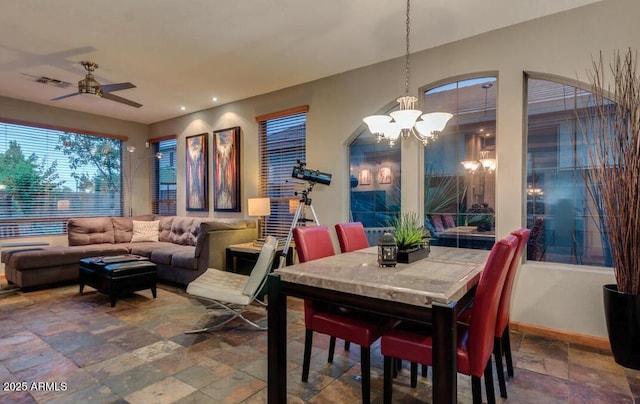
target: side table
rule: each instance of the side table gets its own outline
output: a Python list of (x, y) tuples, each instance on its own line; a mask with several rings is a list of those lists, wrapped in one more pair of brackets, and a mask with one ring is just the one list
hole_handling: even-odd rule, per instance
[[(226, 270), (229, 271), (246, 275), (249, 275), (254, 266), (257, 261), (262, 246), (256, 245), (252, 242), (247, 243), (236, 244), (227, 246), (226, 251)], [(276, 269), (279, 264), (281, 254), (284, 246), (279, 244), (276, 252), (276, 256), (273, 262), (272, 269)], [(286, 265), (292, 265), (293, 261), (293, 246), (290, 246), (287, 253), (286, 261)]]

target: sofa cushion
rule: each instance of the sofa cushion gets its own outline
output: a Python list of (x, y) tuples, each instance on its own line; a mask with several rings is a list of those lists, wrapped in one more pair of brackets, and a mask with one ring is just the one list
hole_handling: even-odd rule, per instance
[(112, 222), (114, 230), (114, 237), (116, 243), (127, 243), (131, 242), (133, 228), (132, 224), (133, 220), (144, 221), (151, 221), (155, 219), (155, 215), (150, 214), (148, 215), (142, 215), (130, 217), (112, 217)]
[(48, 247), (37, 250), (27, 250), (14, 252), (8, 259), (7, 265), (20, 270), (35, 269), (62, 266), (72, 264), (78, 264), (80, 259), (99, 256), (103, 256), (127, 254), (129, 252), (126, 245), (110, 244), (96, 244), (85, 246), (73, 246), (69, 247), (59, 246)]
[(132, 236), (131, 241), (132, 243), (143, 242), (151, 242), (158, 241), (159, 233), (159, 221), (142, 221), (132, 220)]
[(68, 232), (68, 242), (69, 246), (76, 246), (109, 243), (115, 243), (114, 230), (111, 217), (93, 217), (91, 218), (75, 218), (69, 219), (67, 224)]
[(173, 255), (177, 253), (189, 253), (193, 257), (194, 255), (195, 247), (191, 246), (183, 246), (174, 244), (174, 245), (165, 248), (159, 249), (155, 249), (151, 252), (150, 259), (153, 262), (159, 264), (171, 265)]
[(167, 242), (140, 242), (138, 243), (131, 243), (126, 245), (130, 250), (131, 254), (133, 254), (150, 258), (152, 253), (154, 250), (171, 248), (176, 246), (175, 244)]
[(182, 217), (175, 217), (172, 223), (171, 227), (170, 240), (172, 243), (180, 245), (195, 246), (200, 230), (200, 224), (201, 220), (200, 218)]
[(171, 229), (173, 221), (176, 216), (168, 216), (166, 217), (160, 217), (159, 220), (159, 241), (164, 242), (171, 242)]

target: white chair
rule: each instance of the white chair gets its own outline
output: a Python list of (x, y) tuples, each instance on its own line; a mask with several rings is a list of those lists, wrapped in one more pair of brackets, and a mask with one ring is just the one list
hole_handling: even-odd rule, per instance
[(232, 313), (231, 317), (214, 326), (185, 332), (185, 334), (204, 332), (219, 329), (229, 322), (238, 317), (257, 329), (266, 330), (267, 328), (259, 325), (245, 317), (243, 313), (254, 300), (264, 306), (267, 305), (256, 298), (265, 284), (274, 259), (278, 240), (272, 236), (268, 236), (261, 250), (257, 261), (249, 276), (210, 268), (187, 286), (186, 292), (190, 295), (214, 303), (206, 309), (224, 309)]

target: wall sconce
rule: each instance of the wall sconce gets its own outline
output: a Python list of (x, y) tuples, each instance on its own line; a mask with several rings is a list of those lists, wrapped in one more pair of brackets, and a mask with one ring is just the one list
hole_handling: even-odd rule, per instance
[(264, 238), (262, 224), (263, 217), (271, 214), (271, 205), (270, 198), (267, 197), (263, 198), (248, 198), (248, 216), (258, 216), (258, 240), (263, 240)]

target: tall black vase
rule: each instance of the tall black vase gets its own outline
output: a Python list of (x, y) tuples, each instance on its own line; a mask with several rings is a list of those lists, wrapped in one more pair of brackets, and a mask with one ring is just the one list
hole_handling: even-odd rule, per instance
[(613, 284), (603, 285), (603, 294), (605, 315), (610, 344), (615, 361), (619, 364), (628, 368), (640, 370), (640, 295), (632, 295), (618, 292), (617, 285)]

